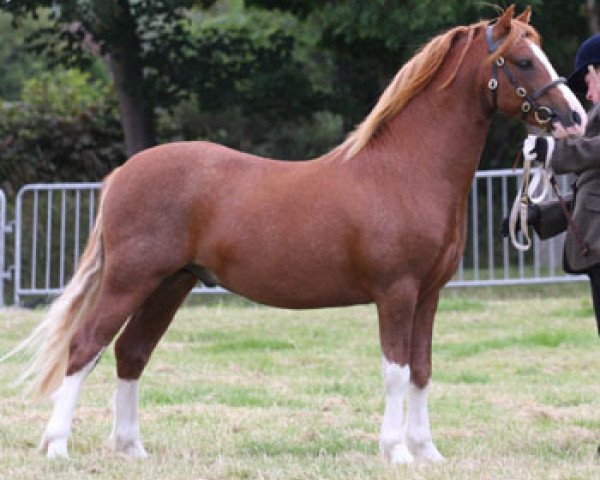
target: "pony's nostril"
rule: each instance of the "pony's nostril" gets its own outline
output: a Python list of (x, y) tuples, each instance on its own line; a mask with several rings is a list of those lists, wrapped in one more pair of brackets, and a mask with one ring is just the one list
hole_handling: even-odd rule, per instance
[(581, 116), (578, 112), (574, 111), (572, 111), (572, 119), (575, 124), (580, 126), (582, 124), (582, 120)]

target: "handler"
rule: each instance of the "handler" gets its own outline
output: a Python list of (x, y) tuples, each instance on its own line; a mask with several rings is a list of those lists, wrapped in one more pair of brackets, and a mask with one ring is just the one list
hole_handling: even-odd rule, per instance
[[(576, 54), (574, 73), (568, 78), (568, 84), (574, 92), (582, 93), (587, 91), (586, 98), (593, 104), (588, 114), (588, 123), (584, 137), (557, 139), (547, 136), (529, 135), (524, 143), (524, 150), (535, 153), (538, 161), (551, 168), (557, 174), (575, 173), (576, 177), (573, 187), (573, 195), (571, 206), (574, 228), (567, 228), (563, 261), (564, 270), (568, 273), (587, 274), (590, 280), (598, 332), (600, 336), (600, 34), (596, 34), (582, 43)], [(532, 223), (536, 220), (531, 218)]]

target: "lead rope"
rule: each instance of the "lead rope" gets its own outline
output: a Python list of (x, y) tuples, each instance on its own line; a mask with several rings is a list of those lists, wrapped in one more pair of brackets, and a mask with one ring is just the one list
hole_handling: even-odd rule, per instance
[[(553, 178), (551, 168), (540, 166), (534, 170), (533, 178), (530, 178), (531, 174), (532, 163), (536, 158), (535, 154), (523, 150), (523, 169), (522, 178), (514, 201), (511, 210), (509, 220), (509, 231), (511, 242), (516, 249), (523, 251), (527, 251), (531, 246), (531, 240), (527, 223), (528, 215), (528, 207), (530, 203), (536, 204), (542, 201), (546, 197), (550, 184), (550, 179)], [(518, 240), (516, 234), (516, 230), (517, 221), (520, 221), (520, 227), (523, 234), (524, 242)], [(537, 190), (541, 190), (539, 194), (535, 194)]]

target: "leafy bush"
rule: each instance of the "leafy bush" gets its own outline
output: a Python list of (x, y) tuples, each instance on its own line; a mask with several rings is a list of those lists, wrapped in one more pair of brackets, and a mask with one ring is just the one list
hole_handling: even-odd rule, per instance
[(0, 102), (0, 185), (7, 193), (14, 192), (22, 185), (29, 182), (84, 181), (97, 181), (125, 160), (122, 134), (114, 99), (108, 85), (90, 81), (89, 75), (76, 70), (59, 70), (42, 74), (37, 78), (28, 80), (24, 85), (20, 102)]

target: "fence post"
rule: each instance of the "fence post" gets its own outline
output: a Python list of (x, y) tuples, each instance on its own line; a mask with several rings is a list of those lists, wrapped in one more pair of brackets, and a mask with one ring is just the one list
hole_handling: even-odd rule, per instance
[(16, 307), (20, 306), (21, 268), (21, 246), (22, 224), (22, 196), (23, 188), (17, 194), (15, 209), (14, 240), (14, 272), (13, 281), (14, 304)]
[(4, 292), (5, 280), (9, 277), (5, 269), (6, 258), (5, 239), (6, 231), (8, 230), (7, 225), (6, 210), (7, 212), (6, 203), (6, 197), (4, 191), (0, 189), (0, 308), (5, 306)]

